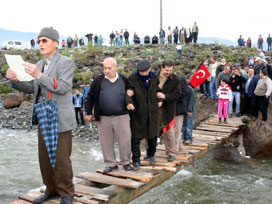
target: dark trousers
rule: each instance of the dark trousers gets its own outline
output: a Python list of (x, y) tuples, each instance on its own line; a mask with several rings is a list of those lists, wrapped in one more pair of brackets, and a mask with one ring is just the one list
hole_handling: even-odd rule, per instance
[(267, 119), (267, 114), (269, 103), (269, 98), (266, 98), (266, 96), (255, 96), (256, 102), (255, 106), (254, 117), (258, 118), (258, 112), (261, 111), (262, 115), (263, 122), (264, 121), (268, 120)]
[(174, 35), (174, 43), (177, 44), (178, 42), (178, 36)]
[[(140, 148), (140, 143), (141, 139), (132, 138), (131, 143), (132, 159), (134, 163), (137, 162), (141, 163), (140, 162), (141, 153)], [(147, 151), (147, 155), (148, 157), (152, 157), (154, 156), (156, 152), (157, 138), (156, 136), (155, 138), (149, 139), (147, 139), (148, 148)]]
[(128, 45), (129, 45), (129, 41), (128, 38), (125, 38), (125, 44)]
[(268, 43), (268, 51), (271, 51), (271, 43)]
[(193, 42), (196, 43), (197, 43), (197, 32), (194, 32), (192, 33), (193, 37)]
[(58, 194), (62, 197), (70, 197), (74, 195), (73, 173), (72, 168), (72, 164), (70, 158), (71, 153), (72, 149), (72, 131), (70, 131), (59, 133), (58, 143), (56, 157), (56, 165), (54, 169), (54, 176), (52, 173), (52, 169), (48, 155), (47, 149), (42, 136), (39, 128), (38, 135), (38, 146), (39, 158), (40, 168), (44, 185), (46, 186), (45, 194), (49, 195), (53, 195)]
[(77, 124), (80, 124), (79, 121), (78, 117), (78, 113), (80, 113), (81, 123), (82, 124), (86, 124), (85, 123), (83, 116), (83, 112), (81, 107), (75, 107), (75, 112)]
[(248, 94), (246, 93), (245, 92), (244, 97), (241, 104), (242, 104), (241, 110), (241, 114), (243, 115), (245, 114), (249, 114), (254, 115), (255, 103), (255, 98), (253, 97), (248, 97)]

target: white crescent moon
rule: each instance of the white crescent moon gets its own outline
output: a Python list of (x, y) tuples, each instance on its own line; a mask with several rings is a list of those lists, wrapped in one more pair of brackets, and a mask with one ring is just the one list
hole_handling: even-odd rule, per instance
[(202, 74), (203, 72), (203, 76), (200, 78), (204, 78), (205, 76), (205, 72), (203, 70), (199, 70), (197, 73), (201, 72)]

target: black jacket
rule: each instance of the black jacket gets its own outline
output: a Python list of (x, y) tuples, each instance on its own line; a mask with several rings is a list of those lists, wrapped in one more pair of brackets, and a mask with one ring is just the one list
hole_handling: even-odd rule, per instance
[[(170, 123), (174, 118), (176, 114), (176, 103), (179, 98), (180, 98), (181, 94), (181, 81), (179, 77), (175, 74), (174, 73), (170, 75), (164, 84), (162, 88), (162, 93), (165, 94), (165, 98), (163, 101), (162, 109), (163, 117), (163, 124), (166, 125), (170, 124)], [(157, 75), (160, 76), (160, 73)]]
[(181, 95), (177, 102), (176, 107), (176, 115), (183, 115), (187, 114), (188, 110), (188, 97), (189, 91), (187, 83), (185, 78), (184, 77), (180, 77), (181, 83)]
[(127, 39), (129, 38), (129, 33), (130, 32), (126, 31), (124, 33), (124, 38)]
[[(100, 121), (100, 109), (99, 102), (100, 90), (102, 82), (105, 77), (105, 75), (103, 74), (98, 76), (97, 76), (93, 82), (90, 90), (88, 94), (87, 102), (86, 105), (86, 109), (87, 115), (94, 115), (94, 117), (96, 121)], [(125, 84), (127, 90), (127, 78), (124, 76), (120, 74), (119, 73), (119, 77), (121, 77)], [(94, 108), (94, 113), (92, 113), (93, 111)]]
[(254, 68), (254, 73), (255, 75), (259, 75), (261, 70), (267, 69), (267, 67), (265, 63), (263, 62), (259, 65), (255, 65)]
[(156, 75), (151, 76), (149, 83), (149, 87), (147, 90), (140, 78), (134, 72), (128, 79), (128, 89), (135, 91), (133, 97), (127, 97), (127, 102), (133, 103), (135, 110), (130, 112), (131, 121), (131, 126), (132, 138), (142, 139), (145, 138), (149, 139), (153, 138), (157, 136), (158, 126), (158, 106), (157, 106), (159, 99), (157, 98), (157, 94), (160, 90), (158, 86), (158, 79)]
[(231, 76), (229, 82), (229, 86), (231, 87), (232, 91), (237, 92), (243, 93), (244, 91), (244, 83), (246, 82), (245, 78), (242, 77), (242, 76), (236, 75), (238, 76)]

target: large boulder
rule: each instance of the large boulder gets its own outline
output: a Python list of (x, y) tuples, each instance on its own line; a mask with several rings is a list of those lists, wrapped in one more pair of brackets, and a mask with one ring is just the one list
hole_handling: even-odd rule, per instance
[(19, 107), (21, 103), (25, 100), (26, 100), (26, 97), (20, 93), (8, 93), (5, 98), (4, 105), (5, 108), (7, 109), (12, 108)]
[(263, 124), (258, 120), (255, 122), (250, 122), (252, 121), (247, 122), (247, 124), (243, 133), (243, 144), (247, 155), (251, 157), (265, 156), (269, 156), (272, 155), (272, 124), (267, 123)]

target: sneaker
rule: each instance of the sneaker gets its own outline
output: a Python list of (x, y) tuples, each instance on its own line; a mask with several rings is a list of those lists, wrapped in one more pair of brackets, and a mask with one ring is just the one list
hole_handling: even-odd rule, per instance
[(238, 117), (240, 116), (240, 113), (236, 113), (235, 116)]
[(128, 171), (132, 170), (132, 166), (131, 168), (130, 164), (125, 164), (127, 165), (123, 165), (124, 170), (127, 171)]
[(175, 157), (172, 155), (168, 155), (168, 162), (171, 162), (175, 160)]
[(186, 145), (192, 144), (192, 141), (190, 140), (186, 140), (185, 142), (185, 146)]
[(103, 171), (104, 173), (108, 173), (114, 170), (117, 170), (118, 168), (117, 164), (116, 166), (110, 167), (106, 167)]
[(132, 169), (135, 171), (138, 171), (140, 166), (140, 163), (139, 162), (135, 162), (133, 165)]
[(152, 166), (153, 165), (156, 163), (155, 158), (156, 157), (149, 157), (149, 162)]
[(147, 155), (147, 153), (144, 157), (144, 160), (148, 160), (149, 158)]
[(73, 204), (74, 199), (73, 195), (72, 197), (63, 197), (60, 202), (59, 204)]

